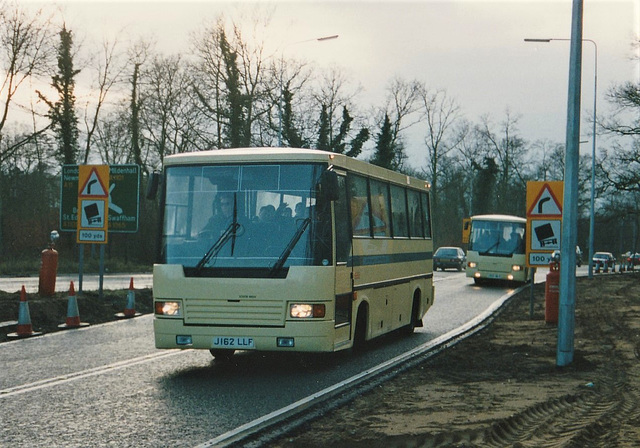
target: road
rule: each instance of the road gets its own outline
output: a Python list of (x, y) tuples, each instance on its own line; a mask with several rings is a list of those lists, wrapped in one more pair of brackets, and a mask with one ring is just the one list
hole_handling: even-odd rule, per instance
[[(148, 447), (165, 446), (194, 447), (342, 381), (465, 324), (511, 290), (504, 286), (477, 287), (460, 272), (437, 272), (435, 276), (436, 302), (425, 318), (425, 326), (410, 337), (384, 337), (362, 353), (343, 352), (326, 356), (240, 352), (230, 364), (215, 363), (207, 351), (162, 351), (154, 348), (151, 316), (47, 335), (0, 345), (0, 391), (1, 423), (0, 446), (25, 447), (84, 447), (89, 446)], [(536, 280), (545, 279), (539, 273)]]

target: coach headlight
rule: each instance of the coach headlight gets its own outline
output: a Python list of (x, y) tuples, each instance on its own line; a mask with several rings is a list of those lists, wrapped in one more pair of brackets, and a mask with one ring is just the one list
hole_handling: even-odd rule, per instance
[(181, 309), (181, 301), (155, 301), (155, 313), (156, 315), (172, 317), (181, 317), (182, 314)]
[(512, 267), (512, 271), (517, 272), (523, 270), (523, 266), (517, 265), (513, 265)]
[(325, 318), (325, 304), (314, 304), (294, 303), (290, 304), (290, 308), (289, 316), (292, 318), (298, 318), (302, 319), (309, 318)]
[(468, 262), (467, 264), (469, 268), (476, 268), (477, 264), (474, 262)]

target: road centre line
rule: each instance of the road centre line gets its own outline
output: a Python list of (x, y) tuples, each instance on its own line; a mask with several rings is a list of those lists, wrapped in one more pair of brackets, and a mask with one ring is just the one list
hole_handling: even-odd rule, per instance
[(37, 381), (30, 383), (5, 389), (0, 391), (0, 399), (59, 385), (86, 378), (112, 372), (133, 366), (184, 353), (191, 350), (182, 350), (176, 349), (168, 352), (164, 351), (106, 365), (86, 370)]

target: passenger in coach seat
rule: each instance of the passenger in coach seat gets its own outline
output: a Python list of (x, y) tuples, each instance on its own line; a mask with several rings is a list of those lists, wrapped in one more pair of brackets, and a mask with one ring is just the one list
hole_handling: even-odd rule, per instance
[(218, 238), (229, 226), (233, 220), (233, 196), (229, 194), (218, 194), (212, 203), (212, 216), (200, 232), (198, 237), (205, 238)]

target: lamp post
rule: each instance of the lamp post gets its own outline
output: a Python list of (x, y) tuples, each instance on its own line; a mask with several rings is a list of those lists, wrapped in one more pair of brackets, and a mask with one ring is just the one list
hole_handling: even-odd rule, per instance
[[(594, 234), (595, 226), (595, 168), (596, 146), (596, 121), (597, 99), (597, 76), (598, 56), (597, 45), (595, 41), (591, 39), (582, 39), (583, 42), (589, 42), (593, 44), (594, 48), (594, 87), (593, 110), (593, 126), (591, 177), (590, 208), (589, 231), (589, 253), (588, 276), (591, 280), (593, 277)], [(562, 38), (548, 38), (544, 39), (534, 38), (525, 38), (524, 42), (550, 43), (552, 41), (569, 41), (572, 39)]]
[[(281, 53), (280, 64), (280, 92), (278, 106), (279, 129), (278, 136), (278, 146), (282, 148), (283, 128), (283, 105), (284, 85), (283, 81), (284, 63), (284, 47)], [(285, 48), (292, 45), (309, 42), (322, 42), (330, 40), (336, 39), (340, 36), (336, 34), (337, 35), (332, 35), (299, 41), (288, 44)]]

